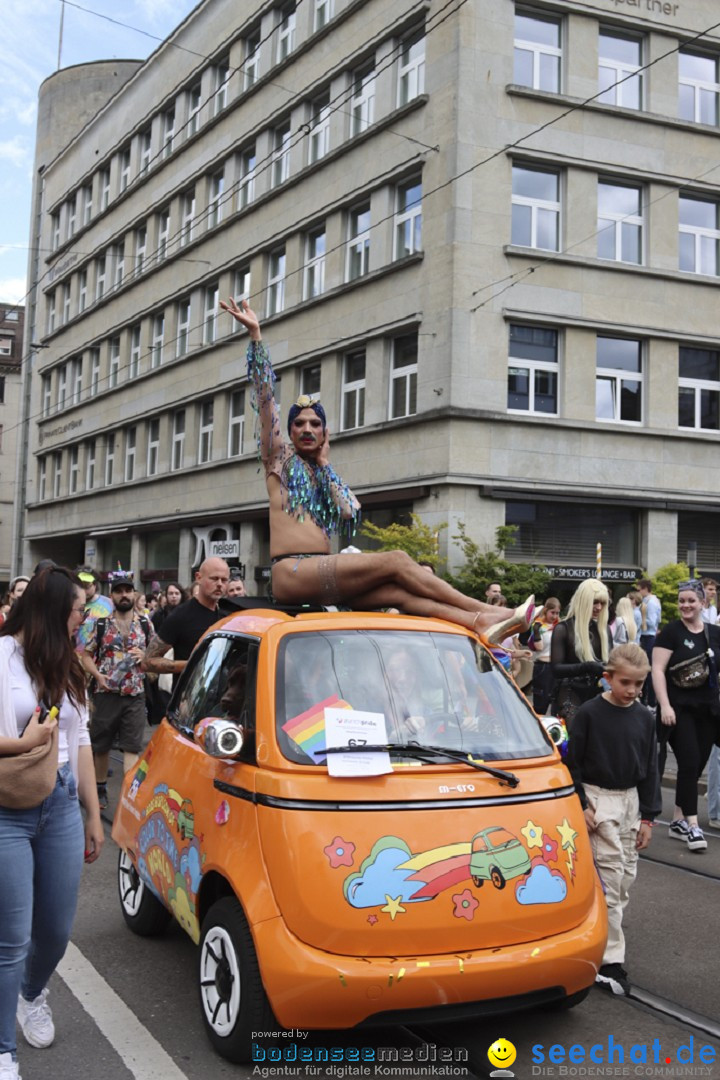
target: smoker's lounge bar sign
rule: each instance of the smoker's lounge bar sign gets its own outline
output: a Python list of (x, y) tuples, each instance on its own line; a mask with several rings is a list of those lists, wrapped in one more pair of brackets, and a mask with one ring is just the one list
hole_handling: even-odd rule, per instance
[[(587, 577), (596, 577), (596, 571), (594, 566), (544, 565), (542, 568), (549, 573), (554, 580), (583, 580)], [(602, 568), (601, 579), (607, 582), (621, 582), (632, 583), (642, 575), (642, 571), (638, 568), (632, 567), (619, 568), (615, 567)]]

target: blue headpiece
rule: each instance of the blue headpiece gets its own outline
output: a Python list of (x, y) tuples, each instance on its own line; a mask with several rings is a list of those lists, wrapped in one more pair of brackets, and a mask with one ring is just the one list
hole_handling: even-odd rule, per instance
[(301, 411), (308, 408), (312, 409), (322, 422), (323, 430), (327, 427), (326, 415), (323, 407), (320, 402), (320, 399), (309, 395), (301, 395), (289, 410), (288, 414), (287, 427), (288, 433), (290, 436), (292, 425), (294, 420)]

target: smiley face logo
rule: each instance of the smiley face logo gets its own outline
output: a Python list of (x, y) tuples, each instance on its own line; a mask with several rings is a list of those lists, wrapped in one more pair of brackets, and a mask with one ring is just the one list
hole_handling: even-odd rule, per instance
[(490, 1047), (488, 1051), (488, 1058), (491, 1064), (498, 1068), (506, 1068), (512, 1065), (516, 1058), (516, 1048), (511, 1042), (503, 1038), (498, 1038)]

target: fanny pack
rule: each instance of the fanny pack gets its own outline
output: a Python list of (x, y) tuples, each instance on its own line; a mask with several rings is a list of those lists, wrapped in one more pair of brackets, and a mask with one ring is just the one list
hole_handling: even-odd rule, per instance
[(707, 682), (710, 676), (710, 647), (709, 634), (706, 624), (704, 630), (708, 649), (699, 656), (669, 666), (668, 671), (672, 684), (680, 689), (691, 689), (702, 686)]

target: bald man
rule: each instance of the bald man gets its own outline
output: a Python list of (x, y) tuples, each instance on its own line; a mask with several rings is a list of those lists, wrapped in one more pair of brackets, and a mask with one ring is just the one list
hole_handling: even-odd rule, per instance
[[(222, 617), (218, 609), (218, 602), (224, 595), (230, 578), (228, 564), (222, 559), (213, 557), (205, 560), (195, 574), (196, 595), (173, 610), (161, 627), (162, 637), (157, 637), (146, 651), (143, 669), (149, 672), (173, 674), (175, 680), (184, 669), (193, 649), (206, 630)], [(165, 655), (172, 648), (174, 659), (166, 659)]]

